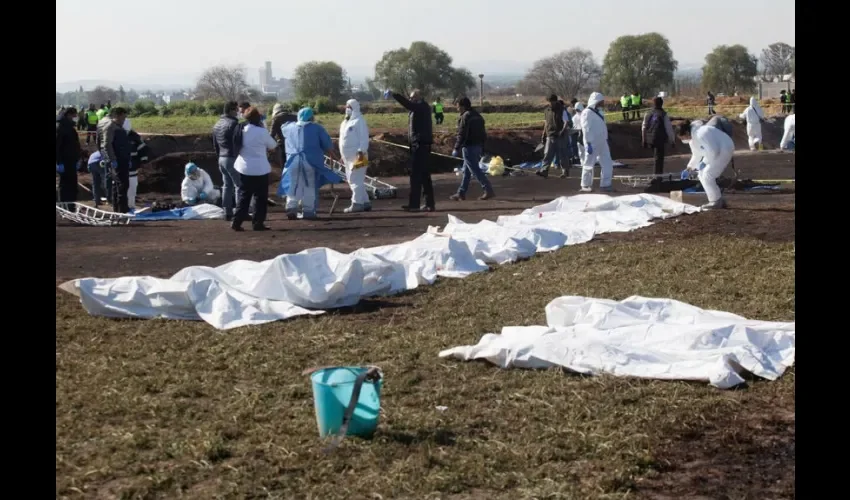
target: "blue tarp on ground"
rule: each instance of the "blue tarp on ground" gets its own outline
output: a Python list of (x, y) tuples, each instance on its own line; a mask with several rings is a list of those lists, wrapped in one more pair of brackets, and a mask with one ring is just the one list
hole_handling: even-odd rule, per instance
[(211, 204), (196, 205), (198, 206), (178, 208), (169, 210), (154, 212), (145, 212), (135, 215), (134, 220), (139, 221), (189, 220), (203, 220), (224, 219), (224, 209)]

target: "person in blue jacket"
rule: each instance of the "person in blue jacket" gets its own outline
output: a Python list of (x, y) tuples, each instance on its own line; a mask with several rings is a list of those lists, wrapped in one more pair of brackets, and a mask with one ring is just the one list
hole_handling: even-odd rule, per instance
[(315, 219), (319, 188), (325, 184), (342, 182), (342, 178), (324, 165), (324, 156), (330, 152), (333, 146), (330, 136), (322, 126), (314, 122), (314, 112), (309, 106), (298, 111), (297, 122), (286, 123), (282, 127), (286, 156), (286, 160), (278, 192), (279, 197), (286, 196), (286, 213), (289, 220), (297, 219), (298, 206), (300, 202), (304, 219)]

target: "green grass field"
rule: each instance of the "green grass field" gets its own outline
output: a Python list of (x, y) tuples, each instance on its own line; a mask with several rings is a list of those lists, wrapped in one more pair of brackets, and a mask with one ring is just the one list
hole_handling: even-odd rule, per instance
[[(133, 128), (142, 133), (171, 134), (202, 134), (209, 133), (217, 118), (212, 116), (172, 116), (168, 117), (132, 117)], [(541, 126), (543, 121), (543, 113), (488, 113), (484, 115), (488, 127), (494, 129), (511, 129)], [(407, 115), (403, 113), (394, 114), (365, 114), (370, 129), (404, 129), (407, 125)], [(687, 118), (705, 117), (706, 106), (666, 107), (671, 116)], [(342, 119), (342, 114), (317, 114), (317, 121), (333, 133), (337, 130)], [(742, 112), (746, 106), (740, 105), (718, 105), (715, 110), (720, 114), (732, 117)], [(452, 130), (457, 119), (457, 113), (446, 113), (444, 125), (438, 129)], [(621, 121), (622, 115), (618, 110), (606, 113), (606, 119), (610, 122)], [(770, 115), (779, 112), (779, 105), (775, 106), (764, 106), (766, 114)]]

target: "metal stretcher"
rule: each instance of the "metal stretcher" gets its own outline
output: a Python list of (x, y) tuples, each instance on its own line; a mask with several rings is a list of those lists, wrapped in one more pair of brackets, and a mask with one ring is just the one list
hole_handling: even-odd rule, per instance
[[(397, 194), (397, 188), (374, 177), (366, 176), (366, 190), (371, 199), (382, 199), (395, 198)], [(340, 175), (343, 179), (347, 179), (346, 170), (344, 164), (325, 155), (325, 166)]]

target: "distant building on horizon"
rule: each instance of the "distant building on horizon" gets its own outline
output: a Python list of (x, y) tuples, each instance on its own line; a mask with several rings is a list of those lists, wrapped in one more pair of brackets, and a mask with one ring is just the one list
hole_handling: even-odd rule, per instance
[(288, 94), (291, 89), (291, 82), (284, 78), (277, 79), (273, 77), (271, 61), (265, 61), (264, 66), (265, 67), (259, 68), (259, 85), (262, 93), (268, 95), (274, 95), (280, 97)]

